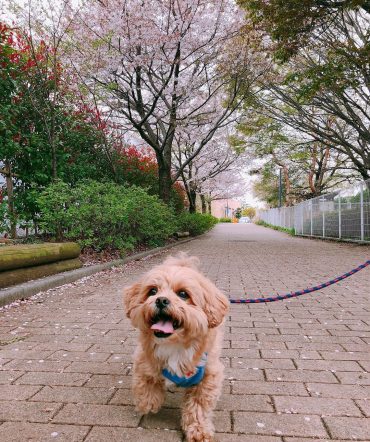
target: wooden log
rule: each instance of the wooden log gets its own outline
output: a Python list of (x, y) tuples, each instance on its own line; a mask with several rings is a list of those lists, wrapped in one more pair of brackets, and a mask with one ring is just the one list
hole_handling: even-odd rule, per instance
[(20, 284), (27, 281), (44, 277), (48, 276), (65, 271), (72, 270), (82, 267), (82, 262), (78, 259), (69, 259), (53, 263), (18, 269), (0, 272), (0, 289), (8, 287), (16, 284)]
[(78, 244), (70, 242), (71, 243), (49, 243), (25, 245), (18, 245), (1, 247), (0, 252), (0, 272), (8, 270), (34, 266), (78, 257), (80, 253), (80, 248)]
[(190, 233), (186, 231), (182, 232), (176, 232), (175, 235), (178, 239), (185, 238), (190, 236)]

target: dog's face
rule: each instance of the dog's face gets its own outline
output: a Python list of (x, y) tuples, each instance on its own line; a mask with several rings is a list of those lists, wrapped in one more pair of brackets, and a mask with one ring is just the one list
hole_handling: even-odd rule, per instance
[(229, 302), (225, 296), (204, 276), (195, 267), (196, 258), (189, 258), (184, 256), (177, 258), (169, 258), (161, 265), (154, 268), (142, 277), (140, 281), (126, 288), (124, 292), (124, 300), (126, 312), (133, 325), (158, 343), (166, 342), (187, 344), (195, 339), (204, 338), (210, 328), (218, 326), (222, 321), (228, 309)]

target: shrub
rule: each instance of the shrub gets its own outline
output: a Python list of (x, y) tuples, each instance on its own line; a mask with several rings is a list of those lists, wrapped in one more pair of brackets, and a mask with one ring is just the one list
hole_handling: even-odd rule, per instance
[(207, 231), (213, 227), (218, 222), (217, 218), (216, 218), (209, 214), (205, 214), (195, 213), (192, 214), (187, 212), (182, 212), (178, 217), (178, 231), (189, 231), (190, 235), (199, 235)]
[(71, 206), (73, 198), (70, 186), (61, 181), (57, 181), (46, 188), (42, 193), (37, 200), (41, 214), (40, 228), (54, 235), (58, 241), (63, 239), (64, 233), (72, 228), (72, 220), (71, 215), (68, 209)]
[(218, 222), (223, 223), (231, 223), (232, 221), (232, 219), (230, 218), (222, 217), (224, 218), (220, 218), (219, 217)]
[(93, 181), (85, 181), (72, 188), (61, 182), (50, 185), (40, 197), (39, 202), (43, 229), (61, 239), (66, 238), (78, 241), (81, 246), (91, 246), (98, 250), (110, 247), (122, 250), (133, 248), (137, 244), (160, 245), (177, 230), (173, 212), (155, 196), (150, 195), (143, 189), (135, 186), (129, 187), (120, 186), (110, 182), (100, 183)]

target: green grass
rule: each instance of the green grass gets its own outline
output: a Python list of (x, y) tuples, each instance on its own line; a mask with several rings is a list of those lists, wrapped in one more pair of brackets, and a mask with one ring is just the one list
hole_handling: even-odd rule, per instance
[(294, 228), (286, 228), (272, 225), (263, 221), (259, 220), (260, 221), (256, 221), (255, 224), (270, 228), (274, 229), (275, 230), (287, 233), (290, 235), (295, 236), (295, 232)]

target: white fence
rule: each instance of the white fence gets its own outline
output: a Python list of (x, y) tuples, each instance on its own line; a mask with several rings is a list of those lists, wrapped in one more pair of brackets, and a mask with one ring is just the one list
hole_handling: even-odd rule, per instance
[(342, 190), (320, 196), (303, 202), (295, 206), (276, 209), (271, 209), (259, 212), (259, 218), (267, 223), (276, 226), (288, 228), (294, 228), (296, 234), (300, 235), (325, 238), (342, 239), (355, 241), (370, 242), (370, 179)]

